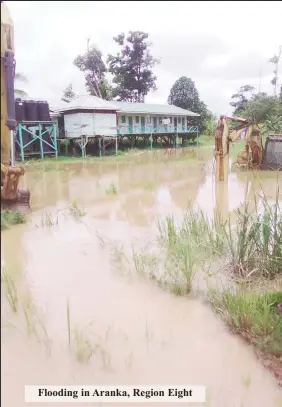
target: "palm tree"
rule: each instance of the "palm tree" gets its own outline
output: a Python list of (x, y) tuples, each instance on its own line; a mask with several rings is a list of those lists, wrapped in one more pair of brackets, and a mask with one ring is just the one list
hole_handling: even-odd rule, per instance
[[(15, 76), (15, 81), (19, 81), (25, 83), (29, 82), (28, 81), (26, 76), (22, 73), (16, 73)], [(14, 92), (16, 96), (27, 96), (27, 94), (24, 90), (20, 89), (14, 89)]]

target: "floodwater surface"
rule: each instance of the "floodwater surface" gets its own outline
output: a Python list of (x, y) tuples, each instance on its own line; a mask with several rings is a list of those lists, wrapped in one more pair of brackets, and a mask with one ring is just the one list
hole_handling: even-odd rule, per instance
[(31, 188), (32, 208), (27, 224), (16, 226), (2, 233), (1, 261), (13, 275), (17, 290), (18, 312), (14, 314), (2, 294), (2, 405), (6, 407), (24, 407), (24, 385), (137, 385), (204, 385), (208, 388), (206, 407), (282, 407), (282, 393), (272, 377), (257, 360), (253, 351), (237, 337), (231, 335), (223, 324), (203, 301), (195, 296), (187, 297), (175, 297), (132, 273), (130, 264), (124, 268), (117, 267), (122, 254), (153, 241), (156, 233), (155, 222), (157, 218), (171, 214), (181, 218), (189, 202), (199, 205), (210, 217), (217, 207), (226, 215), (233, 212), (247, 199), (252, 204), (263, 188), (265, 194), (274, 200), (277, 173), (230, 173), (228, 184), (215, 189), (211, 162), (201, 163), (175, 159), (153, 157), (153, 153), (144, 153), (141, 159), (130, 162), (107, 162), (69, 163), (50, 171), (27, 171), (22, 185)]

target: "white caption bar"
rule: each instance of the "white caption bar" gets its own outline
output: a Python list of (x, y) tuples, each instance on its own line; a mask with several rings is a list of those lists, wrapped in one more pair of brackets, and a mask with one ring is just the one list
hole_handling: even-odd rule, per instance
[(147, 402), (170, 403), (205, 402), (206, 396), (206, 388), (203, 386), (154, 386), (70, 386), (54, 386), (42, 385), (40, 386), (25, 386), (25, 402), (34, 402), (38, 403), (42, 402), (67, 403), (88, 403), (98, 402), (101, 403), (119, 402), (126, 403), (138, 402), (142, 403)]

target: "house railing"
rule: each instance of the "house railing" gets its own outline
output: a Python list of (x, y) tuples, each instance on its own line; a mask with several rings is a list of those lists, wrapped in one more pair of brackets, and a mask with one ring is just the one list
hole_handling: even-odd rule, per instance
[(170, 134), (193, 133), (198, 133), (200, 129), (196, 126), (188, 126), (188, 127), (180, 125), (179, 126), (169, 125), (160, 125), (156, 126), (150, 125), (146, 124), (148, 125), (138, 125), (134, 126), (126, 125), (119, 125), (117, 128), (117, 133), (121, 135), (140, 134), (163, 134), (167, 133)]

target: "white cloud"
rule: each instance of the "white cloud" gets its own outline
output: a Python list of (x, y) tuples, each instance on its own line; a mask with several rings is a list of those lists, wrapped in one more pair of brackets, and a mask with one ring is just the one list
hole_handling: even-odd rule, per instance
[[(270, 81), (273, 68), (267, 61), (277, 50), (282, 41), (281, 19), (282, 11), (282, 3), (277, 1), (245, 2), (180, 2), (176, 1), (156, 2), (137, 1), (125, 2), (82, 1), (78, 2), (48, 1), (22, 2), (7, 2), (14, 22), (17, 70), (26, 74), (30, 82), (25, 87), (31, 97), (52, 98), (60, 97), (64, 88), (72, 81), (75, 91), (84, 92), (84, 77), (73, 65), (73, 59), (86, 48), (86, 38), (90, 37), (105, 55), (116, 52), (117, 47), (111, 39), (122, 31), (141, 30), (149, 33), (153, 46), (154, 56), (161, 58), (161, 64), (156, 69), (158, 90), (148, 96), (146, 100), (153, 103), (166, 103), (170, 88), (181, 75), (191, 77), (195, 82), (201, 98), (216, 113), (230, 113), (229, 98), (242, 84), (252, 84), (264, 91), (271, 91)], [(259, 78), (261, 71), (261, 82)]]

